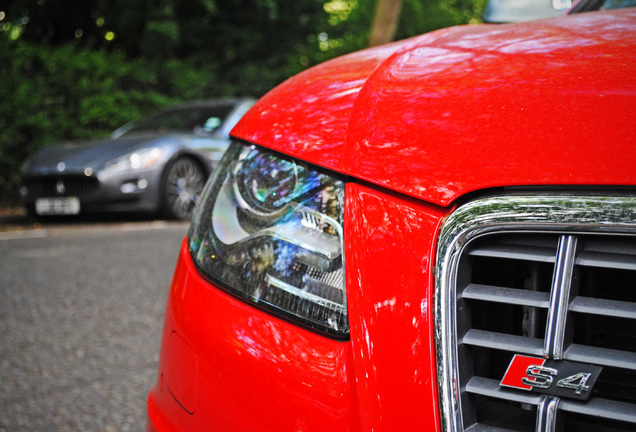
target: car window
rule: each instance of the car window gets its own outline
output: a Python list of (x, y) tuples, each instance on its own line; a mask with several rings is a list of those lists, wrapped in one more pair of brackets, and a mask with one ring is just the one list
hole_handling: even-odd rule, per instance
[(143, 119), (126, 133), (131, 133), (143, 131), (157, 131), (161, 132), (174, 131), (191, 131), (195, 130), (211, 133), (218, 129), (234, 107), (231, 105), (222, 105), (224, 106), (184, 108), (169, 111), (165, 111)]
[(600, 9), (617, 9), (631, 7), (636, 7), (636, 0), (604, 0), (601, 5)]
[(221, 125), (222, 123), (222, 119), (218, 117), (212, 117), (208, 118), (203, 126), (203, 131), (208, 132), (206, 133), (211, 133), (218, 129)]
[(569, 13), (576, 13), (594, 11), (598, 10), (617, 9), (633, 7), (636, 7), (636, 0), (582, 0), (576, 4)]

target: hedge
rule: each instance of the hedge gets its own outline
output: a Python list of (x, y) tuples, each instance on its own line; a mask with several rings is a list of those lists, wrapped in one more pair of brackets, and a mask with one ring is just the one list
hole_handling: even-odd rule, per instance
[(248, 95), (258, 97), (285, 78), (284, 73), (260, 68), (256, 65), (249, 67), (240, 67), (234, 71), (222, 71), (212, 62), (203, 62), (197, 59), (150, 62), (143, 59), (130, 60), (118, 53), (82, 49), (73, 44), (55, 47), (11, 42), (0, 38), (0, 108), (0, 203), (5, 204), (18, 202), (21, 168), (27, 159), (36, 151), (55, 142), (104, 136), (125, 123), (139, 118), (160, 107), (179, 102), (229, 96)]

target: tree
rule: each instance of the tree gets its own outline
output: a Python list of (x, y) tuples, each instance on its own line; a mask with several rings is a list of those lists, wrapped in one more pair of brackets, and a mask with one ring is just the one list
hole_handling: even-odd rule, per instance
[(369, 42), (369, 46), (379, 45), (393, 41), (395, 36), (400, 15), (402, 0), (377, 0), (376, 10)]
[(21, 163), (33, 152), (56, 141), (97, 136), (164, 104), (190, 100), (243, 95), (258, 97), (293, 74), (323, 61), (368, 46), (374, 16), (382, 38), (372, 42), (377, 43), (404, 38), (439, 28), (479, 20), (485, 0), (132, 0), (5, 0), (0, 8), (0, 107), (0, 201), (17, 196)]

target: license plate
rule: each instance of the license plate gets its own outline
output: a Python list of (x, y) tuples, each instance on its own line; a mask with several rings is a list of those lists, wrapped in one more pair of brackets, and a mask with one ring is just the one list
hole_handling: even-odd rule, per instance
[(80, 213), (80, 200), (76, 197), (64, 197), (60, 198), (42, 198), (36, 199), (35, 206), (36, 214), (41, 215), (75, 215)]

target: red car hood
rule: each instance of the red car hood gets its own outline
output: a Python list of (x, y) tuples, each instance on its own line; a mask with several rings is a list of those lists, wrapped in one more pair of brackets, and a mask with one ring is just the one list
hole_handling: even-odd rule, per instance
[(636, 8), (610, 12), (588, 13), (530, 23), (495, 26), (488, 25), (457, 27), (335, 59), (295, 76), (263, 97), (233, 130), (233, 135), (348, 175), (444, 206), (462, 195), (480, 189), (509, 186), (576, 185), (636, 185), (636, 123), (633, 117), (636, 111)]

